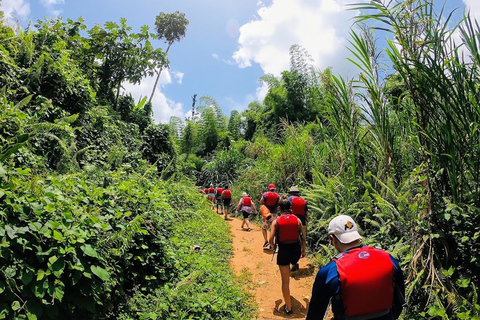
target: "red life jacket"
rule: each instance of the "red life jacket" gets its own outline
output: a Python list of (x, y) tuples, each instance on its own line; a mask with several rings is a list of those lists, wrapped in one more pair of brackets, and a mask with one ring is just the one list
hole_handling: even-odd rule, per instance
[(227, 189), (223, 191), (224, 193), (224, 199), (231, 199), (231, 191)]
[(364, 247), (353, 249), (345, 254), (340, 254), (334, 258), (339, 276), (341, 288), (340, 292), (345, 311), (345, 316), (349, 317), (364, 316), (371, 316), (376, 317), (377, 314), (386, 314), (392, 306), (394, 293), (393, 280), (393, 265), (387, 252), (376, 248), (364, 246)]
[(285, 214), (287, 215), (282, 215), (276, 219), (278, 224), (278, 237), (279, 243), (289, 243), (299, 241), (298, 219), (295, 215), (289, 214)]
[(250, 208), (251, 204), (251, 198), (249, 197), (243, 197), (243, 205), (245, 206), (249, 206)]
[(266, 193), (265, 200), (265, 205), (270, 207), (273, 206), (277, 205), (279, 199), (279, 195), (275, 192), (270, 191)]
[(223, 188), (217, 188), (216, 192), (217, 196), (221, 196), (222, 192), (223, 192)]
[(204, 191), (205, 194), (208, 194), (208, 190), (209, 192), (208, 188), (205, 188)]
[(215, 189), (212, 187), (209, 188), (209, 193), (215, 193)]
[(291, 213), (296, 215), (299, 216), (305, 216), (306, 212), (306, 202), (302, 197), (296, 196), (292, 196), (292, 204)]

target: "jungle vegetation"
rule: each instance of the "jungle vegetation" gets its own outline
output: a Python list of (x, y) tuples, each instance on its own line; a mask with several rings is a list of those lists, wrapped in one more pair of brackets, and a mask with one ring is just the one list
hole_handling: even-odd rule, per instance
[[(355, 217), (368, 244), (383, 246), (401, 261), (407, 282), (406, 307), (402, 319), (480, 319), (478, 295), (480, 271), (480, 26), (466, 14), (452, 29), (451, 13), (436, 13), (430, 0), (383, 3), (373, 0), (351, 6), (362, 11), (350, 37), (351, 62), (362, 72), (352, 79), (343, 79), (330, 69), (316, 70), (306, 50), (293, 43), (290, 50), (290, 69), (277, 76), (265, 74), (260, 80), (270, 88), (264, 100), (251, 102), (245, 110), (225, 115), (213, 97), (202, 95), (190, 119), (172, 118), (169, 124), (155, 124), (152, 119), (152, 104), (146, 98), (138, 102), (121, 90), (123, 82), (139, 83), (144, 76), (158, 76), (168, 65), (168, 47), (185, 36), (188, 19), (180, 13), (157, 15), (155, 34), (146, 26), (134, 32), (125, 19), (88, 28), (81, 20), (41, 20), (25, 29), (1, 23), (0, 29), (0, 319), (252, 319), (256, 305), (229, 271), (230, 240), (224, 222), (212, 212), (198, 189), (210, 184), (231, 186), (235, 198), (245, 191), (258, 198), (270, 182), (283, 192), (298, 184), (310, 205), (308, 249), (318, 266), (327, 262), (334, 253), (327, 244), (326, 225), (338, 213)], [(168, 45), (167, 51), (152, 46), (152, 39), (164, 39)], [(386, 46), (378, 46), (377, 34), (385, 36)]]

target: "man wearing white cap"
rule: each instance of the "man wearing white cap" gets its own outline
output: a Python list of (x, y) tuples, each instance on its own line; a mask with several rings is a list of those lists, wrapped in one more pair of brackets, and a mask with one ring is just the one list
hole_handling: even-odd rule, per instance
[(336, 249), (340, 253), (318, 272), (312, 290), (312, 294), (306, 319), (311, 320), (323, 319), (330, 301), (335, 319), (376, 320), (393, 320), (398, 318), (403, 309), (405, 289), (403, 274), (398, 262), (384, 250), (362, 245), (360, 242), (361, 238), (355, 222), (350, 216), (340, 215), (330, 221), (328, 230), (330, 241)]

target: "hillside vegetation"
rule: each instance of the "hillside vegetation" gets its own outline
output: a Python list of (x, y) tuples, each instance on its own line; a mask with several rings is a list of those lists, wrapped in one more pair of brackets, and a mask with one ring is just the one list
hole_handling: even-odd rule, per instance
[[(359, 15), (348, 46), (361, 73), (353, 79), (344, 79), (329, 69), (315, 70), (307, 51), (294, 43), (290, 50), (290, 68), (279, 76), (265, 75), (260, 79), (269, 89), (264, 101), (250, 103), (245, 111), (233, 111), (227, 118), (213, 97), (201, 95), (190, 119), (172, 118), (169, 124), (153, 124), (151, 104), (144, 99), (138, 102), (121, 90), (123, 82), (139, 83), (143, 77), (156, 75), (168, 65), (167, 52), (152, 47), (151, 40), (161, 37), (161, 30), (151, 34), (146, 26), (134, 33), (124, 19), (89, 29), (82, 21), (44, 20), (25, 30), (1, 24), (0, 33), (0, 319), (254, 319), (256, 305), (235, 280), (228, 266), (231, 246), (224, 221), (211, 211), (199, 188), (209, 185), (232, 187), (235, 202), (243, 191), (258, 199), (269, 183), (275, 183), (279, 192), (286, 192), (291, 185), (298, 185), (309, 203), (310, 213), (308, 250), (320, 267), (335, 253), (327, 244), (326, 227), (331, 217), (341, 213), (355, 217), (367, 244), (380, 245), (399, 259), (407, 279), (407, 304), (402, 319), (479, 319), (480, 231), (480, 50), (479, 25), (467, 16), (450, 30), (449, 14), (435, 14), (432, 4), (425, 0), (399, 2), (386, 7), (376, 0), (351, 6), (369, 14)], [(375, 40), (378, 34), (387, 35), (385, 50), (379, 48)]]

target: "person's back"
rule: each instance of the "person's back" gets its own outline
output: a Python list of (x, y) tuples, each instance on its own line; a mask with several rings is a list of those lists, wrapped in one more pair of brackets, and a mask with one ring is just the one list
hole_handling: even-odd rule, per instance
[(221, 194), (221, 200), (223, 209), (224, 217), (225, 220), (228, 220), (228, 216), (229, 208), (231, 203), (232, 193), (231, 195), (231, 190), (229, 190), (228, 185), (227, 187), (226, 185)]
[(361, 238), (357, 231), (355, 222), (349, 216), (338, 216), (329, 223), (329, 236), (334, 246), (340, 253), (318, 272), (312, 291), (312, 295), (306, 319), (322, 319), (331, 300), (334, 319), (385, 320), (392, 320), (398, 318), (403, 308), (405, 291), (403, 274), (397, 261), (384, 250), (363, 245), (358, 242)]
[(277, 208), (280, 197), (275, 191), (275, 185), (271, 183), (268, 187), (268, 191), (263, 193), (260, 202), (261, 205), (265, 205), (274, 216), (277, 212)]

